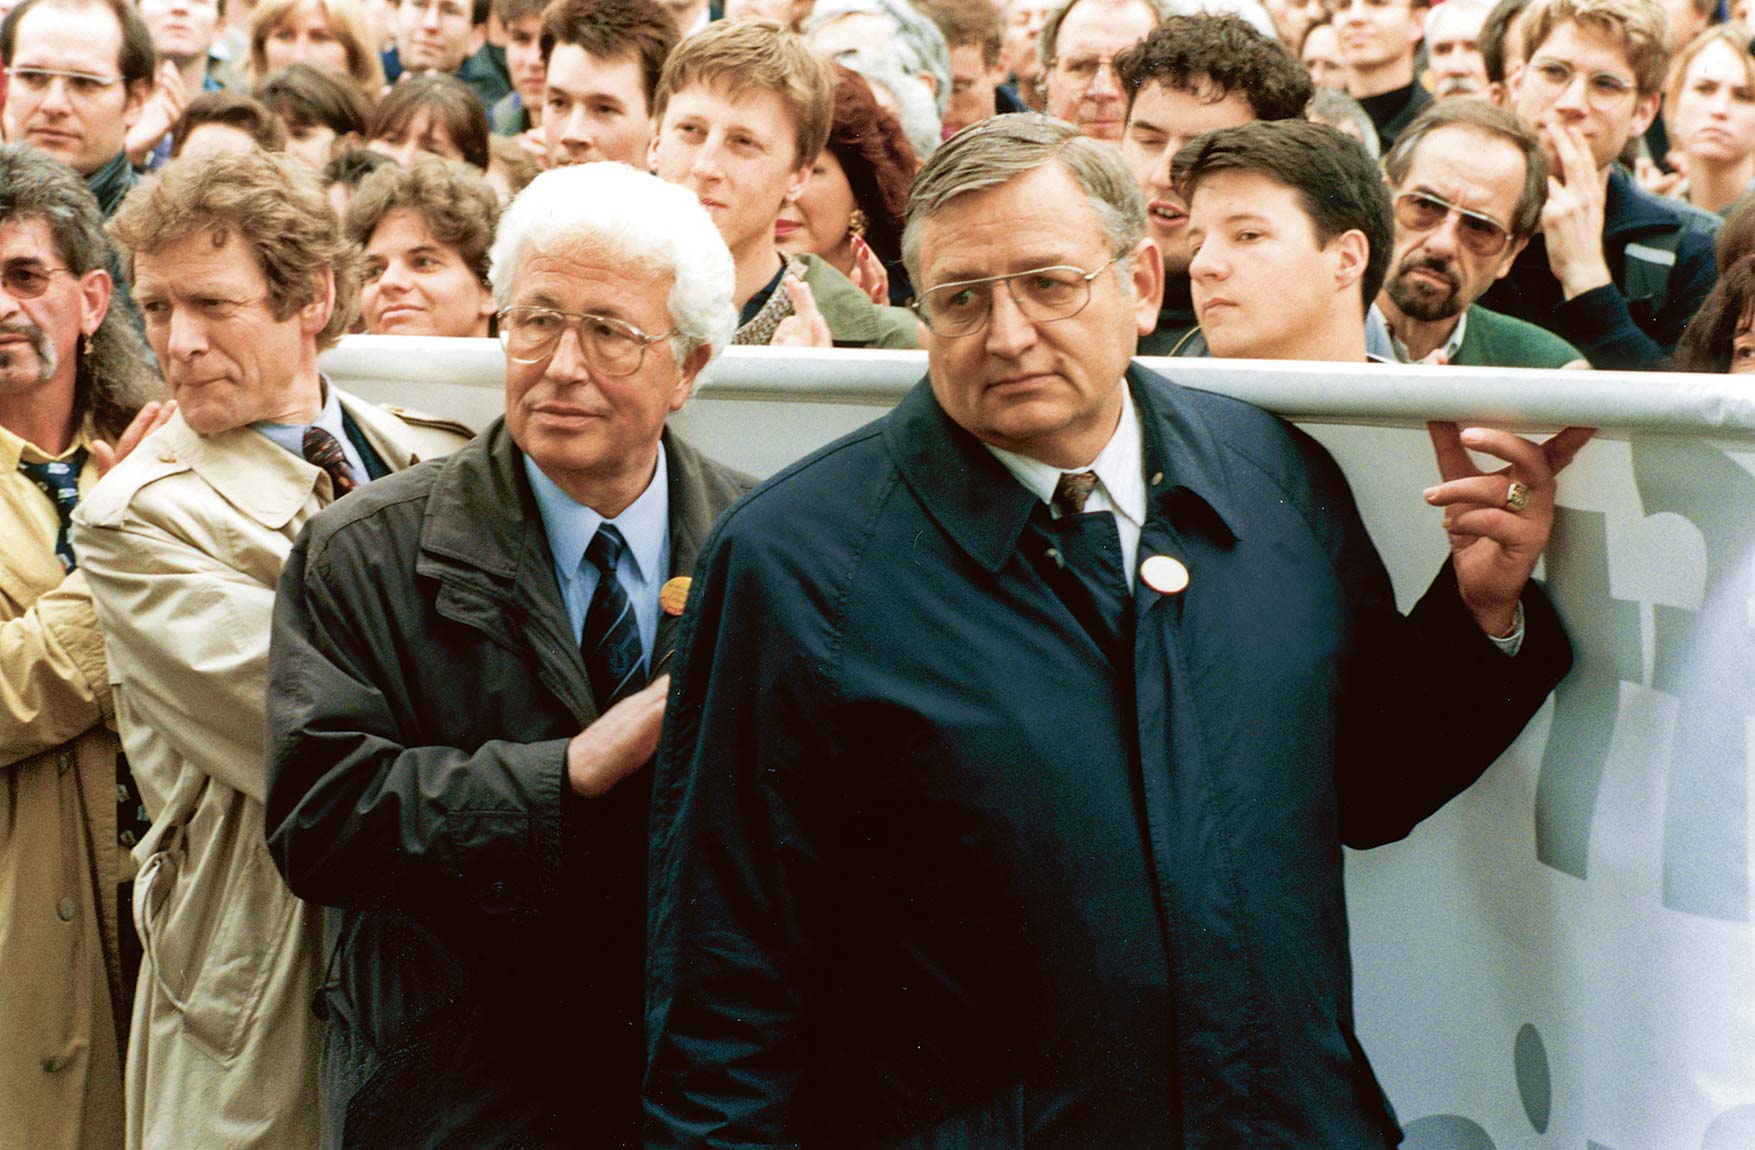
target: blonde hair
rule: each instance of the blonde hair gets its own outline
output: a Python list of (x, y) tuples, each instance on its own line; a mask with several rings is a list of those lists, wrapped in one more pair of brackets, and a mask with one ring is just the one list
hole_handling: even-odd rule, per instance
[(234, 234), (253, 254), (267, 285), (269, 309), (282, 322), (321, 295), (324, 269), (334, 269), (334, 307), (317, 340), (319, 351), (334, 345), (352, 323), (361, 284), (359, 249), (345, 238), (317, 173), (301, 161), (257, 150), (247, 152), (203, 154), (174, 160), (129, 192), (108, 228), (125, 262), (129, 279), (133, 279), (133, 261), (140, 252), (152, 253), (202, 230), (210, 232), (217, 248)]
[(835, 75), (832, 64), (811, 50), (802, 38), (771, 19), (717, 21), (681, 42), (671, 53), (660, 76), (653, 104), (653, 121), (662, 122), (670, 96), (690, 86), (724, 84), (733, 97), (755, 90), (770, 90), (780, 96), (794, 120), (797, 166), (813, 162), (828, 140), (833, 115)]
[(1667, 123), (1675, 123), (1676, 104), (1683, 90), (1687, 72), (1692, 63), (1713, 43), (1722, 43), (1731, 48), (1744, 67), (1750, 86), (1755, 88), (1755, 55), (1750, 54), (1751, 29), (1735, 22), (1707, 27), (1676, 53), (1671, 63), (1664, 98), (1664, 115)]
[(336, 39), (345, 49), (348, 59), (348, 73), (370, 104), (376, 102), (386, 82), (379, 54), (372, 45), (359, 0), (260, 0), (253, 14), (250, 38), (249, 74), (252, 85), (265, 80), (269, 73), (265, 56), (266, 41), (277, 25), (290, 16), (307, 8), (315, 8), (323, 13)]
[(1670, 41), (1666, 13), (1659, 0), (1537, 0), (1527, 11), (1523, 24), (1526, 60), (1530, 58), (1562, 24), (1571, 23), (1616, 39), (1624, 48), (1641, 97), (1662, 91), (1670, 54)]

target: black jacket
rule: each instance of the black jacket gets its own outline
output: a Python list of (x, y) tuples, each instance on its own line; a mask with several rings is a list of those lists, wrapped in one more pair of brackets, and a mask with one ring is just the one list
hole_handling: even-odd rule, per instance
[(1131, 650), (1112, 660), (1068, 610), (1037, 522), (1047, 510), (918, 386), (893, 413), (774, 478), (724, 518), (703, 551), (666, 720), (654, 787), (647, 1104), (649, 1145), (669, 1147), (1026, 1147), (1351, 1148), (1392, 1145), (1400, 1137), (1353, 1032), (1341, 847), (1395, 840), (1475, 779), (1518, 732), (1570, 664), (1569, 645), (1539, 588), (1526, 591), (1526, 643), (1516, 660), (1496, 650), (1461, 604), (1448, 566), (1406, 620), (1335, 464), (1308, 436), (1237, 400), (1179, 388), (1136, 366), (1129, 376), (1141, 412), (1149, 508), (1139, 553), (1178, 556), (1192, 575), (1180, 596), (1136, 587)]
[[(326, 970), (317, 1008), (329, 1018), (322, 1077), (326, 1144), (351, 1147), (629, 1146), (637, 1139), (648, 772), (637, 774), (598, 800), (577, 800), (565, 786), (565, 746), (597, 713), (556, 581), (545, 532), (515, 446), (499, 421), (455, 454), (371, 484), (315, 518), (292, 550), (279, 586), (270, 663), (268, 828), (271, 853), (296, 894), (326, 907)], [(713, 519), (751, 484), (667, 434), (672, 574), (688, 574)], [(675, 619), (662, 615), (652, 663), (662, 663), (674, 639)]]
[[(1613, 282), (1566, 301), (1550, 266), (1542, 233), (1538, 233), (1518, 256), (1509, 272), (1478, 299), (1480, 305), (1543, 327), (1575, 346), (1597, 370), (1662, 370), (1685, 329), (1716, 281), (1715, 224), (1696, 209), (1644, 193), (1618, 166), (1610, 172), (1602, 245)], [(1628, 245), (1652, 248), (1658, 237), (1674, 237), (1674, 259), (1662, 299), (1634, 299), (1628, 291)]]

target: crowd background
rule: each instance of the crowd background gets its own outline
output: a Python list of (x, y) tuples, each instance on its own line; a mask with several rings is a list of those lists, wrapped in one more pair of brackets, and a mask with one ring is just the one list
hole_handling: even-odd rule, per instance
[[(386, 336), (506, 337), (488, 272), (500, 214), (542, 170), (614, 159), (688, 188), (708, 210), (735, 263), (738, 344), (914, 348), (924, 340), (904, 259), (904, 209), (915, 174), (943, 140), (994, 114), (1041, 111), (1119, 149), (1144, 193), (1169, 278), (1163, 314), (1141, 353), (1264, 357), (1275, 345), (1202, 330), (1195, 302), (1220, 246), (1193, 240), (1176, 157), (1209, 130), (1302, 117), (1338, 128), (1379, 167), (1389, 190), (1363, 332), (1377, 359), (1460, 365), (1755, 372), (1755, 47), (1745, 5), (1709, 0), (1445, 0), (1207, 0), (1199, 5), (1155, 0), (818, 0), (287, 0), (2, 0), (0, 122), (6, 142), (40, 149), (81, 179), (105, 220), (167, 164), (220, 152), (278, 153), (275, 171), (320, 178), (346, 245), (326, 262), (344, 282), (331, 328)], [(150, 805), (119, 765), (112, 856), (91, 869), (97, 898), (67, 1016), (83, 1018), (91, 1071), (53, 1119), (60, 1145), (112, 1145), (121, 1137), (121, 1079), (141, 950), (129, 924), (131, 853), (146, 835)], [(111, 441), (155, 392), (128, 266), (92, 234), (78, 270), (105, 265), (116, 281), (114, 314), (84, 348), (133, 347), (138, 356), (118, 411), (94, 412)], [(1426, 147), (1462, 130), (1506, 143), (1509, 166), (1440, 195)], [(42, 1105), (12, 1078), (0, 1091), (0, 1109)], [(0, 1013), (0, 1047), (33, 1053), (5, 1034), (12, 1012)], [(65, 1066), (35, 1059), (29, 1072), (52, 1078)], [(41, 289), (8, 270), (6, 292)], [(796, 55), (834, 62), (819, 75)], [(0, 1147), (18, 1129), (0, 1118)]]

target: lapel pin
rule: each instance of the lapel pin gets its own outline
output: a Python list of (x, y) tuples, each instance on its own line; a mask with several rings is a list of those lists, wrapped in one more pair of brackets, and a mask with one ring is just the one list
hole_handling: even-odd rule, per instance
[(659, 599), (660, 605), (665, 614), (673, 616), (683, 615), (692, 580), (684, 575), (668, 580), (661, 588)]
[(1189, 573), (1184, 564), (1172, 557), (1164, 555), (1153, 555), (1144, 560), (1140, 567), (1140, 578), (1153, 590), (1164, 595), (1172, 595), (1182, 592), (1189, 584)]

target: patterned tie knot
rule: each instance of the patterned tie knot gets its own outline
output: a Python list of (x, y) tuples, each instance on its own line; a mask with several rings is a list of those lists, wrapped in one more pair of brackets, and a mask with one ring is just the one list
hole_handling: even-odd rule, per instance
[(1051, 505), (1059, 516), (1077, 515), (1083, 513), (1087, 501), (1100, 481), (1093, 469), (1075, 473), (1062, 473), (1051, 499)]
[(333, 434), (313, 424), (305, 430), (302, 442), (302, 450), (305, 459), (330, 475), (336, 498), (354, 491), (358, 484), (346, 460), (345, 454), (339, 441)]
[(626, 545), (617, 528), (608, 523), (602, 523), (587, 546), (585, 557), (606, 576), (614, 576)]

